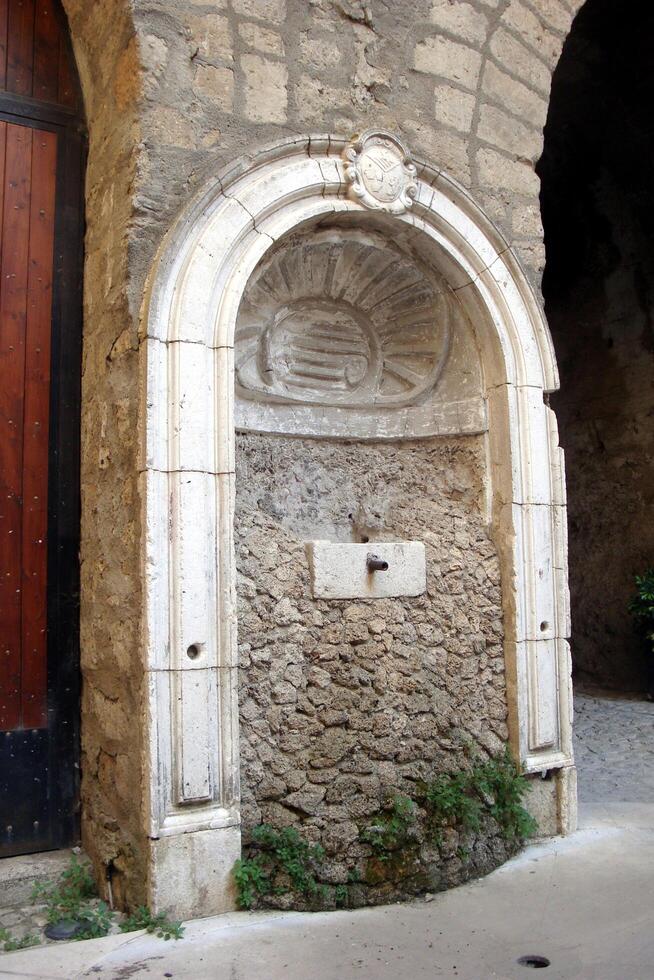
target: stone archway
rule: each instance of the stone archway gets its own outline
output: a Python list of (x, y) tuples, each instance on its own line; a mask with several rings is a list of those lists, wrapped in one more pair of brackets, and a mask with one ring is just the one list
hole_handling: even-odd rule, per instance
[(576, 680), (587, 685), (623, 691), (645, 691), (649, 683), (646, 646), (635, 629), (628, 606), (635, 589), (635, 578), (653, 564), (654, 528), (651, 517), (653, 487), (652, 428), (653, 395), (651, 382), (654, 347), (651, 318), (654, 271), (651, 246), (652, 178), (648, 164), (652, 143), (649, 119), (654, 76), (648, 65), (647, 35), (652, 23), (652, 11), (637, 3), (629, 5), (632, 15), (616, 24), (614, 7), (605, 0), (587, 0), (575, 19), (554, 75), (542, 157), (538, 165), (547, 262), (543, 279), (543, 295), (563, 379), (562, 390), (553, 398), (569, 468), (570, 576), (573, 617), (572, 655)]
[[(362, 222), (386, 208), (360, 194), (348, 171), (354, 148), (343, 139), (304, 136), (278, 144), (231, 166), (196, 199), (167, 237), (150, 280), (144, 315), (147, 357), (143, 388), (147, 409), (143, 436), (145, 629), (144, 641), (148, 684), (150, 899), (155, 908), (173, 908), (183, 916), (204, 913), (232, 907), (228, 873), (240, 849), (234, 574), (232, 532), (234, 485), (234, 329), (242, 296), (255, 267), (276, 241), (293, 229), (309, 227), (319, 216), (349, 213)], [(567, 833), (575, 824), (575, 794), (571, 747), (564, 478), (554, 416), (545, 402), (557, 385), (556, 365), (545, 320), (512, 251), (466, 193), (443, 174), (421, 164), (411, 175), (411, 197), (385, 217), (411, 227), (417, 249), (428, 246), (439, 255), (440, 269), (474, 323), (484, 373), (484, 396), (488, 411), (489, 498), (492, 533), (501, 558), (505, 631), (505, 653), (512, 746), (526, 772), (557, 771), (553, 783), (559, 830)], [(390, 134), (378, 134), (400, 147)]]

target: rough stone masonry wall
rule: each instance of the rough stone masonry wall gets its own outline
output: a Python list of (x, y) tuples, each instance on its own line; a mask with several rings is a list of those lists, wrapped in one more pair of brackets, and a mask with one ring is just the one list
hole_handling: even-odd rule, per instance
[(422, 0), (390, 4), (381, 0), (126, 0), (64, 0), (82, 82), (90, 136), (87, 187), (87, 241), (83, 407), (82, 622), (85, 844), (98, 864), (113, 857), (124, 874), (117, 885), (132, 903), (143, 900), (143, 844), (138, 844), (142, 798), (140, 599), (140, 505), (136, 438), (139, 426), (139, 318), (145, 281), (157, 248), (174, 217), (195, 189), (236, 156), (259, 144), (300, 132), (334, 132), (346, 135), (376, 125), (404, 135), (414, 154), (442, 167), (469, 189), (504, 231), (538, 286), (543, 258), (535, 162), (540, 154), (551, 74), (579, 0)]
[[(321, 844), (326, 850), (325, 881), (344, 885), (352, 868), (364, 869), (367, 850), (357, 836), (394, 793), (415, 797), (418, 783), (470, 766), (471, 757), (501, 754), (508, 735), (499, 562), (481, 508), (485, 460), (483, 437), (440, 438), (424, 442), (390, 444), (344, 443), (244, 434), (237, 437), (235, 541), (238, 571), (238, 632), (241, 675), (240, 704), (242, 810), (245, 834), (262, 820), (278, 828), (295, 824), (305, 838)], [(373, 600), (313, 600), (304, 542), (316, 538), (358, 542), (364, 536), (374, 540), (422, 540), (427, 548), (427, 594), (416, 598)], [(477, 852), (463, 863), (453, 846), (443, 859), (435, 855), (430, 887), (452, 884), (474, 871), (486, 871), (507, 856), (503, 842), (481, 837)], [(400, 881), (359, 896), (359, 901), (374, 901), (402, 891)]]
[(87, 226), (85, 271), (82, 400), (81, 652), (82, 682), (82, 831), (84, 847), (95, 863), (100, 881), (104, 879), (104, 864), (115, 861), (114, 889), (117, 902), (138, 902), (145, 899), (146, 865), (141, 816), (142, 755), (141, 704), (142, 660), (139, 638), (140, 594), (140, 512), (137, 449), (138, 384), (138, 302), (130, 304), (130, 268), (129, 255), (138, 133), (139, 64), (132, 20), (122, 1), (104, 0), (100, 3), (65, 2), (83, 91), (89, 136), (89, 154), (86, 187)]

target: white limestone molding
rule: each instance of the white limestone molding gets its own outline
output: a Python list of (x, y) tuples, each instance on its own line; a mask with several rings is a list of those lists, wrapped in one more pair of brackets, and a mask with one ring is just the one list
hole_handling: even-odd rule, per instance
[[(239, 306), (254, 271), (275, 243), (291, 232), (308, 231), (326, 216), (345, 215), (365, 229), (374, 215), (376, 233), (401, 228), (417, 251), (438, 268), (471, 322), (482, 365), (483, 398), (488, 412), (489, 520), (501, 560), (511, 741), (526, 772), (572, 767), (569, 634), (562, 453), (546, 395), (558, 385), (552, 342), (543, 314), (511, 248), (463, 188), (443, 173), (411, 161), (401, 143), (403, 181), (385, 184), (377, 171), (368, 171), (364, 196), (349, 173), (357, 145), (327, 135), (289, 139), (242, 159), (216, 177), (185, 210), (165, 240), (150, 277), (142, 322), (143, 418), (141, 480), (144, 514), (144, 658), (150, 680), (147, 711), (149, 794), (147, 832), (152, 841), (151, 891), (160, 907), (166, 906), (165, 873), (175, 880), (175, 854), (189, 851), (163, 839), (202, 832), (202, 848), (221, 847), (223, 856), (238, 857), (239, 794), (236, 620), (232, 527), (234, 508), (234, 338)], [(211, 893), (224, 896), (203, 913), (231, 905), (227, 878)], [(384, 199), (370, 205), (381, 181)], [(573, 813), (573, 801), (562, 800), (561, 809)], [(392, 207), (396, 189), (403, 206)]]

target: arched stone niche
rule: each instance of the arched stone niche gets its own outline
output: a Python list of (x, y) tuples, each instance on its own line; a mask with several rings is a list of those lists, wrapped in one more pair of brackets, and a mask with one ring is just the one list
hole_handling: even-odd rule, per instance
[[(575, 824), (574, 807), (563, 462), (547, 394), (557, 386), (556, 366), (546, 322), (512, 251), (462, 188), (432, 167), (413, 164), (401, 143), (389, 134), (374, 134), (370, 143), (315, 136), (286, 141), (239, 162), (215, 180), (178, 221), (161, 250), (147, 294), (143, 494), (145, 513), (145, 657), (150, 679), (148, 704), (150, 804), (146, 828), (151, 841), (150, 900), (155, 908), (174, 908), (180, 916), (232, 907), (229, 871), (240, 851), (237, 674), (233, 537), (235, 412), (239, 426), (262, 431), (310, 431), (318, 435), (342, 436), (344, 413), (357, 411), (360, 438), (377, 425), (376, 432), (487, 432), (489, 522), (501, 562), (507, 687), (512, 748), (527, 772), (553, 770), (559, 830), (566, 832)], [(307, 332), (333, 355), (325, 386), (284, 355)], [(371, 314), (370, 288), (392, 268), (402, 301), (391, 315)], [(381, 176), (375, 154), (390, 151)], [(340, 350), (354, 355), (348, 376)], [(337, 344), (324, 323), (336, 326)]]
[(419, 250), (411, 228), (399, 228), (396, 218), (345, 213), (326, 218), (285, 236), (262, 259), (246, 287), (238, 313), (235, 336), (236, 430), (334, 437), (390, 439), (486, 431), (487, 425), (480, 358), (466, 314), (426, 244)]

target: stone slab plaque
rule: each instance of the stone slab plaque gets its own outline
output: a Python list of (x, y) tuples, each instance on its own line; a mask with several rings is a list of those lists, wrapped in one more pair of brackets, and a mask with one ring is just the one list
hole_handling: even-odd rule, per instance
[[(312, 594), (315, 598), (336, 599), (364, 599), (385, 598), (422, 595), (426, 590), (426, 565), (424, 544), (420, 542), (333, 543), (325, 541), (307, 542), (307, 551), (311, 573)], [(372, 571), (373, 558), (389, 567)]]

